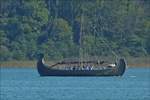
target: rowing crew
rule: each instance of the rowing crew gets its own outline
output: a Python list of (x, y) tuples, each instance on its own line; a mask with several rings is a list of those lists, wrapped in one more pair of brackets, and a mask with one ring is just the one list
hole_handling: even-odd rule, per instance
[(66, 69), (69, 70), (93, 70), (93, 66), (86, 66), (80, 67), (74, 66)]

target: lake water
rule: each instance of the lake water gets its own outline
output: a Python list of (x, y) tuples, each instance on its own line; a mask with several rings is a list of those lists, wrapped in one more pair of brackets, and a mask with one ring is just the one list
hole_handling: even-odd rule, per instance
[(0, 71), (0, 100), (150, 100), (150, 68), (131, 68), (127, 69), (123, 77), (40, 77), (36, 69), (28, 68), (1, 68)]

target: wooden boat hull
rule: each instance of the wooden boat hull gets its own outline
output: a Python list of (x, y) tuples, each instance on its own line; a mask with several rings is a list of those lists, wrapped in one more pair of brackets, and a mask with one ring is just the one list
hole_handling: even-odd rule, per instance
[(116, 67), (112, 68), (107, 68), (96, 70), (97, 69), (89, 70), (64, 70), (66, 69), (62, 70), (58, 69), (53, 69), (49, 68), (44, 64), (42, 60), (43, 58), (42, 56), (37, 63), (37, 66), (38, 72), (40, 75), (41, 76), (122, 76), (124, 74), (126, 67), (126, 63), (124, 59), (119, 59), (118, 63), (117, 63)]
[(40, 76), (118, 76), (116, 72), (116, 75), (115, 72), (114, 72), (110, 69), (108, 70), (103, 71), (105, 70), (89, 70), (91, 71), (87, 70), (46, 70), (40, 71)]

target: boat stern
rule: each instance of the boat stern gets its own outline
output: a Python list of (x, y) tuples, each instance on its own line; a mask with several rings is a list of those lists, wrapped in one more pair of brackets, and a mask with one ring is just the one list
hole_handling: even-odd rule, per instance
[(37, 67), (38, 73), (41, 75), (39, 76), (43, 76), (45, 73), (45, 69), (46, 69), (44, 65), (44, 54), (40, 53), (42, 54), (38, 54), (38, 56)]
[(126, 62), (124, 58), (120, 58), (117, 64), (118, 70), (118, 76), (122, 76), (124, 73), (126, 69), (127, 64), (126, 63)]

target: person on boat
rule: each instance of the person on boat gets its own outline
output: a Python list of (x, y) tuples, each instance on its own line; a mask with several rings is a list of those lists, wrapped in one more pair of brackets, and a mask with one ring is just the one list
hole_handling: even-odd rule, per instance
[(101, 61), (100, 64), (104, 64), (105, 61)]
[(104, 64), (106, 62), (104, 60), (100, 61), (99, 59), (97, 62), (99, 64)]
[(93, 66), (90, 66), (90, 70), (93, 70)]
[(84, 64), (82, 67), (82, 70), (86, 70), (86, 66)]
[(87, 66), (86, 69), (87, 70), (91, 70), (91, 66)]
[(76, 68), (77, 67), (73, 66), (72, 70), (75, 70)]
[(84, 66), (83, 67), (82, 65), (81, 70), (84, 70)]

